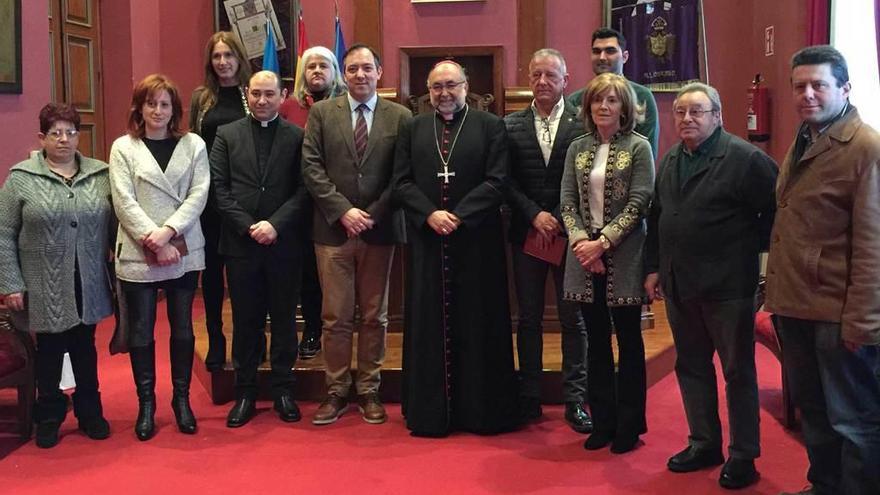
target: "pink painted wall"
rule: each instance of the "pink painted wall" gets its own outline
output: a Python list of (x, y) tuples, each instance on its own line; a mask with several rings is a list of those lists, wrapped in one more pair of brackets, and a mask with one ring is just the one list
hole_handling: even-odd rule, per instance
[(590, 61), (590, 39), (593, 31), (603, 24), (602, 9), (602, 2), (595, 1), (587, 2), (580, 0), (548, 0), (547, 25), (546, 31), (547, 45), (560, 51), (566, 59), (567, 69), (570, 75), (570, 82), (566, 92), (571, 93), (584, 86), (593, 76)]
[(10, 167), (27, 158), (28, 152), (39, 147), (36, 135), (39, 130), (38, 114), (40, 110), (51, 98), (50, 80), (48, 28), (48, 3), (44, 1), (22, 1), (21, 5), (22, 9), (22, 67), (23, 93), (19, 95), (0, 94), (0, 128), (3, 132), (2, 145), (0, 149), (0, 178), (5, 178)]
[(487, 0), (483, 2), (465, 3), (412, 4), (409, 0), (383, 0), (383, 35), (384, 77), (380, 85), (384, 87), (399, 87), (399, 47), (436, 45), (441, 46), (498, 45), (504, 46), (504, 78), (506, 84), (514, 84), (516, 76), (516, 35), (517, 31), (515, 2), (511, 0)]
[[(328, 0), (301, 0), (304, 22), (309, 46), (323, 46), (333, 50), (335, 42), (335, 7), (333, 2)], [(354, 21), (355, 9), (353, 0), (338, 0), (340, 18), (346, 47), (349, 47), (359, 40), (354, 40)]]
[(203, 81), (203, 49), (206, 41), (213, 31), (213, 3), (209, 0), (160, 0), (156, 3), (136, 0), (118, 0), (111, 2), (102, 2), (103, 55), (105, 74), (104, 82), (106, 145), (108, 149), (115, 138), (124, 133), (133, 86), (144, 77), (152, 73), (159, 72), (166, 74), (179, 86), (186, 111), (192, 91)]

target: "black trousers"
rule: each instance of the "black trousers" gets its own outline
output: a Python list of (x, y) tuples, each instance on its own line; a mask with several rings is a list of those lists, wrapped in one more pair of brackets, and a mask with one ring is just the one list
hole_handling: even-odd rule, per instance
[(297, 252), (292, 258), (281, 258), (273, 255), (267, 250), (264, 255), (247, 258), (237, 257), (226, 257), (226, 264), (233, 315), (233, 332), (232, 355), (235, 372), (235, 397), (256, 399), (258, 389), (257, 374), (261, 353), (262, 336), (265, 330), (267, 312), (270, 317), (270, 345), (271, 381), (272, 392), (275, 397), (292, 392), (294, 380), (293, 369), (297, 355), (297, 343), (295, 313), (301, 283), (302, 259)]
[(100, 399), (97, 371), (97, 354), (95, 346), (95, 325), (80, 324), (66, 331), (59, 333), (36, 333), (36, 362), (37, 398), (34, 412), (35, 422), (52, 421), (63, 422), (66, 415), (67, 400), (59, 387), (62, 372), (64, 352), (69, 353), (77, 388), (73, 394), (74, 414), (81, 420), (102, 416), (102, 407)]
[(543, 324), (546, 280), (549, 272), (553, 278), (559, 319), (561, 323), (563, 395), (564, 402), (585, 402), (587, 398), (587, 333), (577, 302), (563, 300), (562, 295), (564, 269), (524, 253), (521, 245), (511, 244), (512, 259), (519, 312), (519, 321), (517, 331), (517, 347), (521, 396), (540, 399), (540, 382), (543, 365), (542, 357), (543, 347)]
[(178, 279), (149, 283), (136, 283), (123, 281), (122, 285), (127, 304), (129, 328), (129, 347), (142, 347), (149, 346), (154, 340), (154, 330), (155, 326), (158, 295), (158, 290), (162, 289), (165, 294), (167, 313), (172, 340), (193, 340), (192, 306), (198, 272), (190, 272)]
[[(641, 330), (641, 306), (628, 306), (608, 307), (606, 300), (606, 276), (593, 274), (594, 303), (580, 304), (588, 335), (588, 374), (590, 382), (588, 389), (589, 403), (594, 422), (594, 431), (612, 436), (639, 435), (646, 432), (646, 370), (644, 345)], [(616, 332), (619, 351), (618, 370), (616, 375), (611, 339), (612, 329)]]
[(760, 455), (759, 433), (759, 406), (755, 359), (754, 326), (754, 297), (718, 301), (698, 299), (680, 300), (674, 296), (666, 298), (666, 309), (672, 332), (677, 355), (675, 367), (690, 431), (689, 445), (702, 449), (720, 449), (722, 445), (722, 431), (719, 417), (717, 382), (713, 357), (717, 351), (725, 380), (730, 430), (729, 456), (734, 458), (753, 459)]
[(322, 291), (319, 280), (314, 244), (311, 240), (305, 240), (303, 248), (302, 277), (300, 299), (300, 308), (304, 322), (303, 337), (311, 335), (320, 340), (322, 327), (321, 315), (322, 311)]
[(221, 221), (218, 214), (210, 204), (203, 212), (200, 218), (202, 231), (205, 238), (205, 268), (202, 272), (201, 277), (202, 295), (205, 307), (206, 325), (209, 336), (216, 337), (222, 334), (223, 323), (222, 318), (222, 306), (225, 295), (224, 276), (223, 271), (226, 258), (218, 252), (221, 225)]

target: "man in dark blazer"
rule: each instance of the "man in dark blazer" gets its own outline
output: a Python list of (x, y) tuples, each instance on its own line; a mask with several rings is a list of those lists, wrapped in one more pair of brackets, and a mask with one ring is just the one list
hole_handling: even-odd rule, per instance
[(211, 153), (212, 179), (222, 223), (219, 252), (227, 258), (227, 275), (233, 314), (233, 334), (232, 353), (235, 370), (236, 401), (227, 418), (227, 427), (241, 427), (255, 415), (255, 402), (257, 395), (257, 370), (260, 360), (267, 313), (271, 318), (271, 384), (275, 409), (286, 423), (298, 421), (301, 415), (292, 395), (294, 365), (297, 353), (295, 314), (302, 268), (302, 237), (308, 235), (303, 226), (311, 213), (301, 173), (302, 129), (278, 117), (278, 110), (286, 94), (276, 73), (264, 71), (253, 74), (246, 91), (251, 115), (219, 128)]
[(379, 58), (369, 46), (356, 44), (347, 51), (342, 61), (348, 94), (318, 102), (310, 110), (303, 150), (303, 178), (314, 200), (313, 237), (323, 295), (323, 351), (326, 368), (327, 397), (316, 412), (313, 423), (320, 425), (335, 422), (347, 409), (352, 380), (350, 369), (356, 303), (360, 309), (361, 321), (358, 333), (356, 390), (359, 408), (365, 421), (375, 424), (385, 422), (386, 414), (379, 398), (380, 369), (385, 355), (388, 283), (398, 229), (394, 229), (390, 205), (390, 182), (393, 169), (394, 151), (398, 131), (411, 114), (406, 108), (378, 97), (376, 88), (382, 72)]
[(587, 336), (585, 327), (576, 303), (562, 300), (562, 287), (564, 268), (524, 253), (523, 246), (529, 234), (548, 241), (564, 234), (559, 209), (561, 179), (567, 150), (572, 140), (585, 133), (582, 121), (577, 118), (577, 109), (563, 99), (563, 91), (569, 80), (564, 59), (558, 50), (546, 48), (534, 53), (529, 65), (529, 84), (535, 99), (529, 107), (504, 118), (507, 130), (510, 162), (510, 185), (506, 199), (513, 211), (509, 231), (519, 312), (517, 347), (519, 365), (521, 414), (524, 420), (534, 420), (541, 416), (540, 387), (542, 364), (542, 328), (545, 288), (548, 271), (552, 272), (562, 333), (563, 383), (566, 422), (577, 432), (588, 433), (592, 430), (592, 420), (584, 408), (587, 383), (586, 357), (587, 351)]
[(754, 298), (759, 272), (759, 251), (766, 251), (775, 210), (774, 188), (778, 170), (774, 161), (759, 149), (722, 129), (721, 100), (715, 88), (697, 82), (681, 89), (673, 104), (674, 122), (681, 141), (662, 158), (655, 184), (655, 193), (648, 224), (645, 290), (651, 300), (664, 298), (677, 354), (675, 369), (690, 429), (689, 446), (669, 459), (668, 468), (674, 472), (688, 472), (724, 463), (713, 356), (717, 351), (725, 381), (730, 429), (729, 457), (718, 481), (724, 488), (744, 488), (759, 479), (753, 460), (759, 456), (759, 407), (754, 352)]

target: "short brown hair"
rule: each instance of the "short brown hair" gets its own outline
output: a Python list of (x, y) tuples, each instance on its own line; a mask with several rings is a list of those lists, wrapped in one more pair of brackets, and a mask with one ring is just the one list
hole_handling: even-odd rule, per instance
[(585, 126), (591, 133), (597, 130), (591, 116), (590, 103), (600, 95), (611, 89), (615, 91), (621, 102), (620, 131), (624, 133), (632, 132), (636, 124), (644, 120), (644, 105), (638, 105), (636, 96), (631, 86), (625, 77), (612, 73), (604, 73), (595, 77), (587, 85), (583, 94), (582, 109)]
[(128, 132), (130, 136), (141, 139), (145, 136), (145, 124), (142, 112), (142, 108), (149, 98), (163, 91), (167, 91), (170, 97), (173, 111), (172, 116), (168, 124), (168, 131), (175, 139), (184, 135), (180, 128), (180, 123), (183, 115), (182, 104), (177, 86), (168, 78), (161, 74), (150, 74), (136, 85), (133, 91), (128, 122)]
[(40, 130), (41, 134), (46, 134), (53, 125), (59, 121), (67, 121), (74, 125), (75, 130), (80, 130), (81, 119), (77, 110), (71, 105), (64, 103), (49, 103), (42, 108), (39, 114)]

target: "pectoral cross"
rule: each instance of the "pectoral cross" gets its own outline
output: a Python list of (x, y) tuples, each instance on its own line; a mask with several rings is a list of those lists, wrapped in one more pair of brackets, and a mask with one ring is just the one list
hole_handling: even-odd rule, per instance
[(438, 178), (442, 177), (444, 180), (444, 184), (449, 184), (449, 179), (450, 177), (454, 177), (456, 175), (454, 171), (450, 172), (447, 165), (445, 163), (443, 167), (443, 172), (438, 173), (437, 176)]

